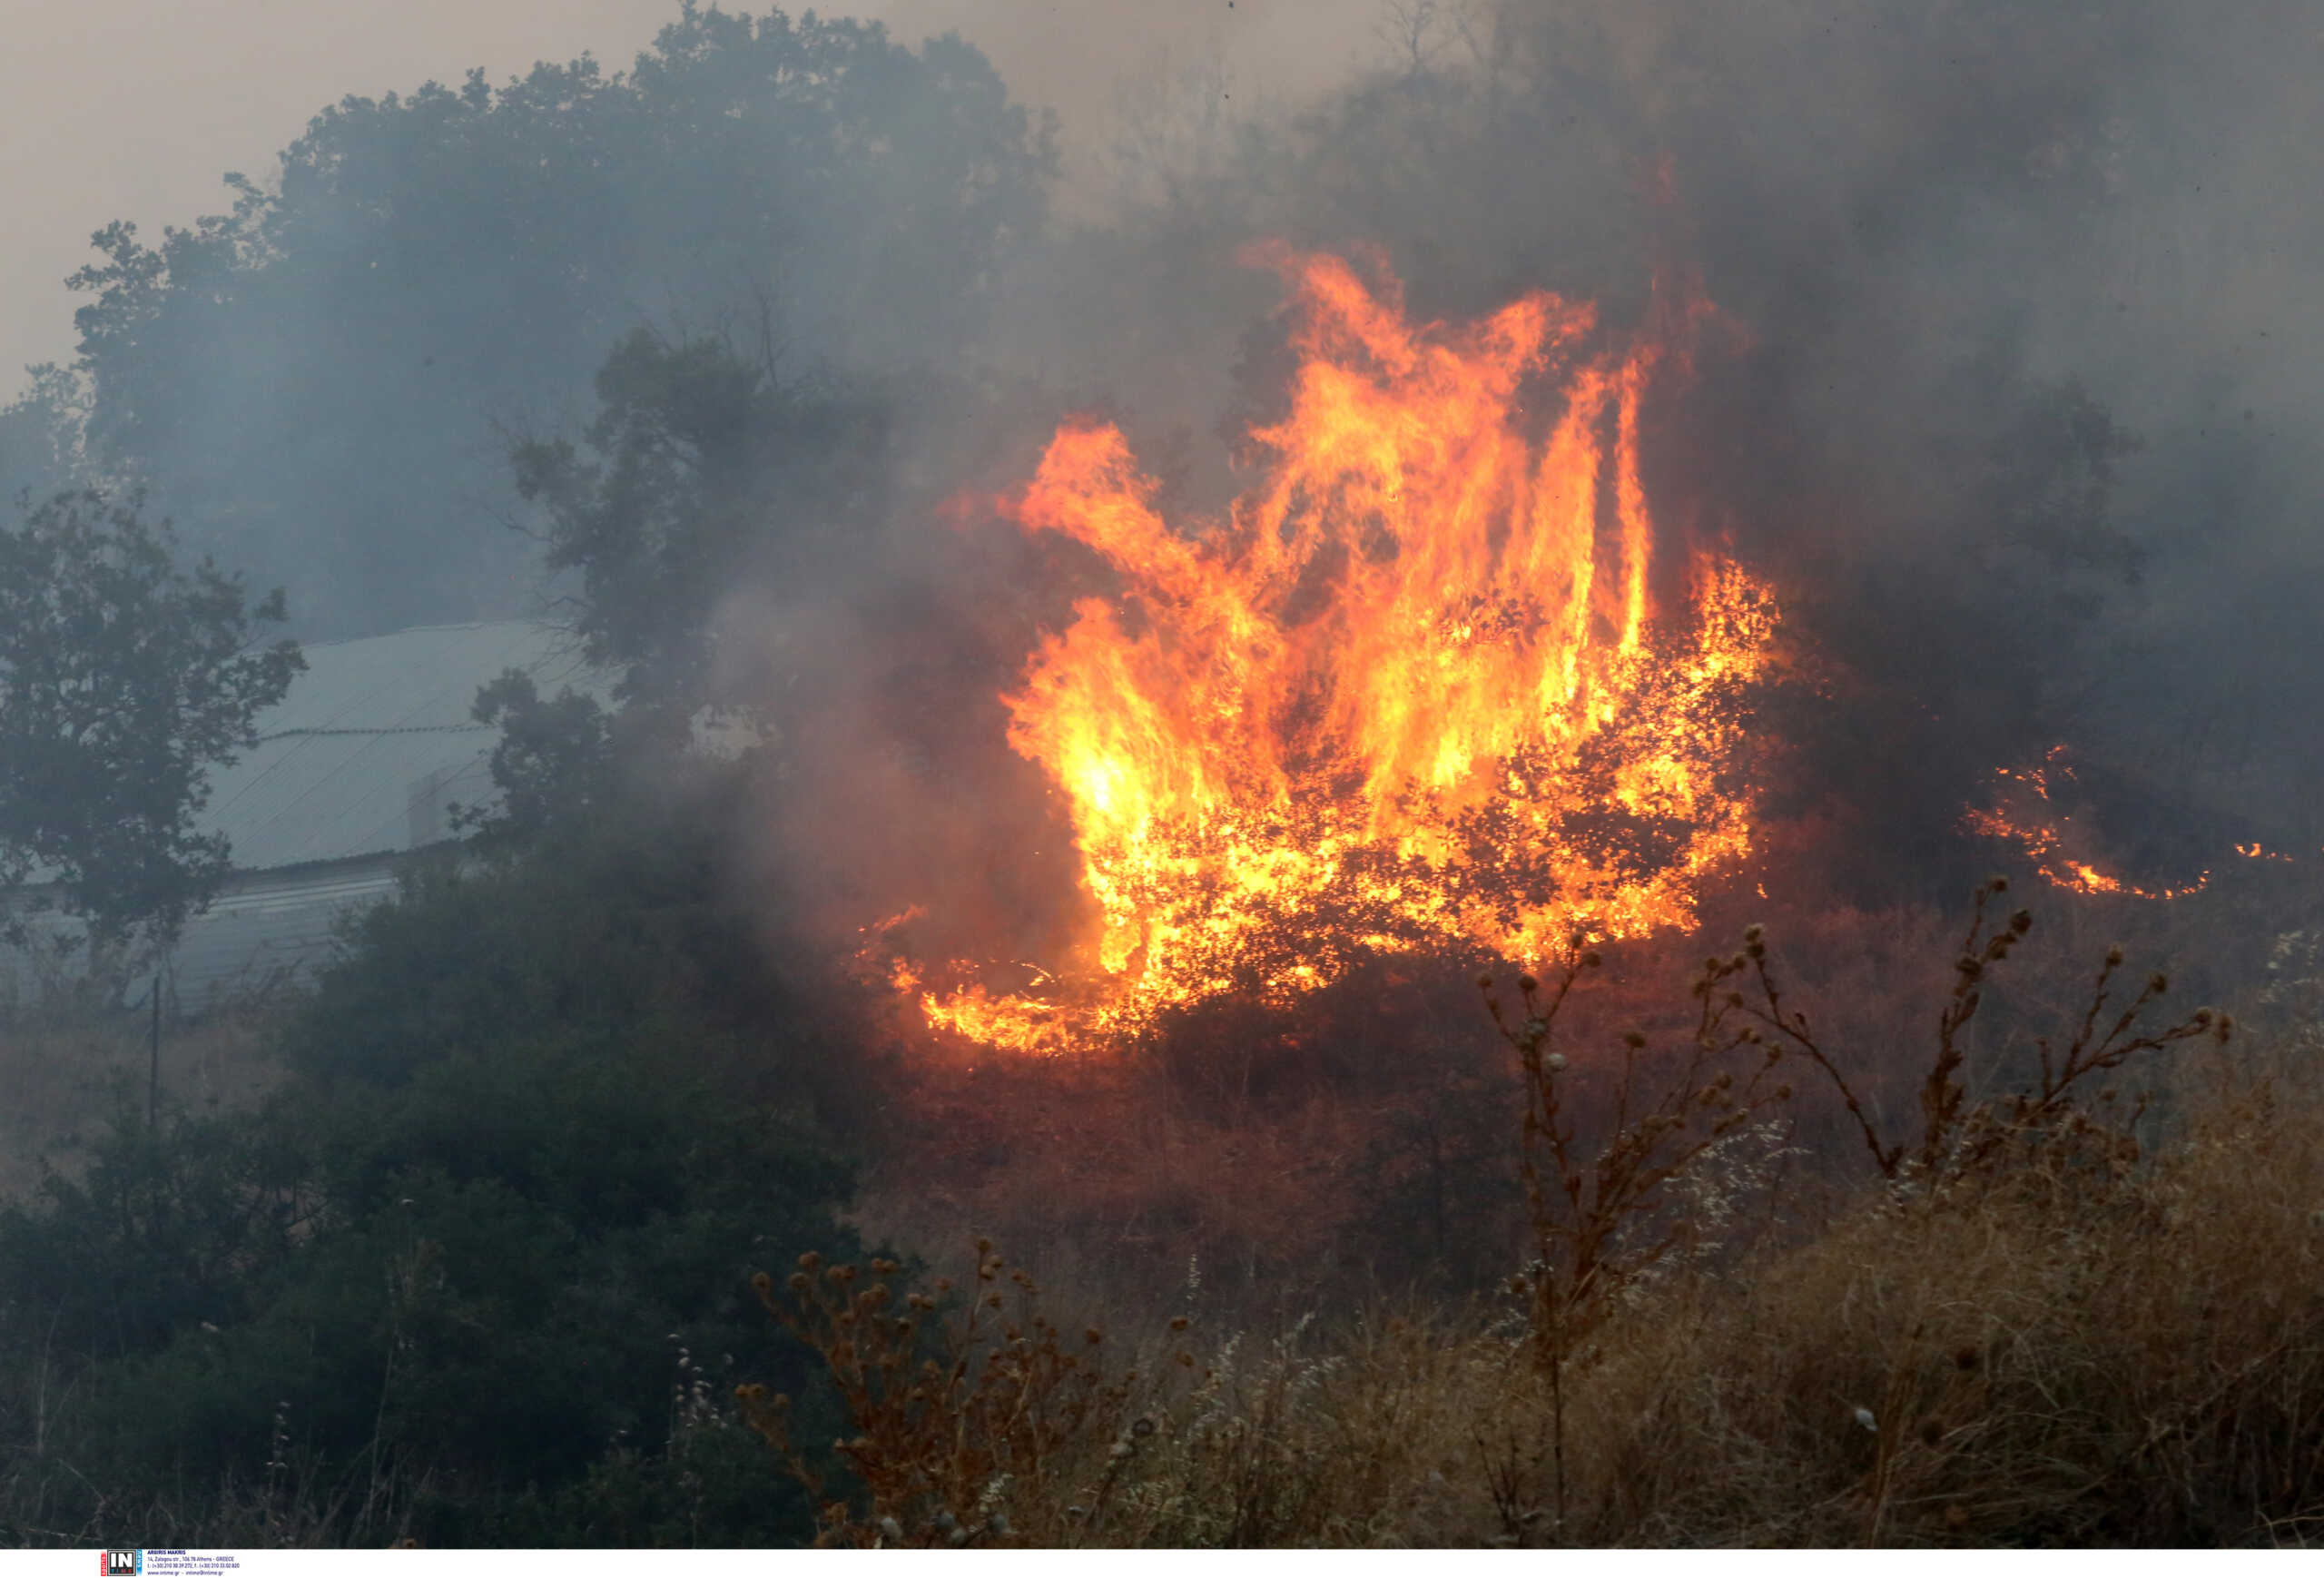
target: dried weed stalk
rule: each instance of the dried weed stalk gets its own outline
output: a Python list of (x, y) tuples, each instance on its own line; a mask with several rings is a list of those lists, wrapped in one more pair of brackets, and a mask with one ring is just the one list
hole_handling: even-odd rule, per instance
[(787, 1299), (763, 1272), (753, 1281), (764, 1307), (821, 1356), (855, 1430), (832, 1446), (858, 1489), (846, 1494), (792, 1437), (792, 1400), (753, 1385), (737, 1388), (745, 1420), (775, 1447), (818, 1506), (819, 1544), (847, 1546), (955, 1546), (1051, 1542), (1059, 1531), (1013, 1527), (1007, 1507), (1061, 1508), (1075, 1500), (1059, 1476), (1088, 1456), (1087, 1444), (1119, 1432), (1135, 1371), (1109, 1380), (1098, 1358), (1105, 1335), (1094, 1326), (1072, 1339), (1041, 1313), (1034, 1279), (978, 1240), (976, 1280), (956, 1300), (949, 1279), (937, 1279), (934, 1296), (907, 1292), (898, 1311), (890, 1282), (901, 1269), (894, 1261), (829, 1265), (811, 1252), (786, 1280)]
[(1599, 967), (1601, 959), (1578, 931), (1568, 938), (1549, 989), (1530, 972), (1517, 978), (1524, 1018), (1512, 1021), (1484, 975), (1478, 983), (1499, 1031), (1520, 1056), (1525, 1101), (1519, 1158), (1532, 1227), (1533, 1261), (1513, 1284), (1530, 1304), (1533, 1360), (1550, 1384), (1553, 1495), (1561, 1525), (1567, 1514), (1565, 1376), (1579, 1349), (1611, 1308), (1613, 1297), (1680, 1248), (1695, 1227), (1690, 1214), (1666, 1210), (1669, 1186), (1693, 1163), (1790, 1097), (1791, 1089), (1768, 1080), (1781, 1055), (1775, 1047), (1750, 1058), (1739, 1083), (1730, 1064), (1743, 1049), (1758, 1050), (1757, 1030), (1730, 1022), (1731, 1004), (1712, 990), (1732, 969), (1729, 960), (1710, 959), (1694, 985), (1699, 1007), (1691, 1041), (1654, 1088), (1640, 1066), (1647, 1038), (1635, 1031), (1624, 1037), (1609, 1133), (1586, 1153), (1570, 1108), (1566, 1058), (1553, 1049), (1558, 1016), (1584, 972)]
[(1724, 1001), (1778, 1044), (1798, 1051), (1824, 1074), (1852, 1119), (1883, 1178), (1895, 1181), (1912, 1172), (1931, 1190), (1959, 1180), (2013, 1151), (2021, 1154), (2049, 1140), (2109, 1141), (2134, 1157), (2133, 1131), (2142, 1103), (2120, 1119), (2102, 1119), (2083, 1102), (2092, 1076), (2116, 1070), (2133, 1057), (2205, 1035), (2223, 1044), (2232, 1032), (2231, 1016), (2205, 1007), (2162, 1029), (2142, 1028), (2148, 1011), (2170, 990), (2167, 975), (2156, 971), (2111, 1020), (2106, 1018), (2125, 954), (2119, 945), (2109, 949), (2093, 983), (2092, 995), (2071, 1039), (2061, 1051), (2049, 1036), (2037, 1039), (2041, 1074), (2035, 1089), (1971, 1105), (1962, 1074), (1967, 1060), (1963, 1033), (1980, 1009), (1988, 976), (2031, 931), (2034, 918), (2023, 907), (2003, 919), (1992, 914), (2007, 888), (2007, 879), (1996, 876), (1977, 888), (1969, 924), (1955, 962), (1955, 982), (1938, 1018), (1935, 1051), (1919, 1090), (1921, 1130), (1916, 1141), (1882, 1136), (1844, 1070), (1815, 1036), (1806, 1014), (1785, 1007), (1757, 927), (1747, 931), (1745, 951), (1724, 962), (1714, 961), (1715, 976), (1748, 974), (1752, 998), (1730, 990)]
[[(1739, 952), (1708, 958), (1689, 987), (1698, 1007), (1689, 1044), (1648, 1070), (1645, 1035), (1627, 1033), (1603, 1131), (1587, 1144), (1576, 1119), (1567, 1058), (1554, 1048), (1560, 1014), (1582, 976), (1601, 962), (1581, 930), (1567, 937), (1548, 985), (1528, 972), (1516, 980), (1522, 1018), (1511, 1014), (1488, 974), (1477, 981), (1497, 1030), (1520, 1056), (1524, 1099), (1520, 1161), (1531, 1221), (1533, 1262), (1512, 1284), (1528, 1304), (1532, 1365), (1548, 1385), (1552, 1508), (1560, 1529), (1568, 1524), (1568, 1394), (1572, 1371), (1623, 1293), (1697, 1235), (1702, 1216), (1675, 1186), (1738, 1135), (1777, 1120), (1796, 1092), (1774, 1074), (1788, 1052), (1804, 1056), (1841, 1100), (1884, 1180), (1915, 1187), (1929, 1202), (1968, 1185), (1996, 1191), (2036, 1172), (2051, 1177), (2065, 1162), (2096, 1159), (2119, 1171), (2137, 1158), (2134, 1130), (2143, 1102), (2122, 1116), (2100, 1117), (2083, 1101), (2093, 1076), (2117, 1070), (2133, 1057), (2203, 1035), (2226, 1041), (2230, 1017), (2204, 1008), (2163, 1029), (2142, 1024), (2169, 983), (2160, 971), (2111, 1017), (2124, 953), (2110, 949), (2073, 1034), (2062, 1050), (2042, 1038), (2038, 1084), (1997, 1100), (1970, 1102), (1965, 1031), (1982, 1005), (1985, 980), (2033, 928), (2031, 912), (1994, 913), (2007, 882), (1997, 877), (1979, 887), (1920, 1092), (1917, 1138), (1885, 1136), (1840, 1060), (1817, 1039), (1805, 1013), (1785, 1005), (1760, 926), (1747, 927)], [(1491, 1445), (1477, 1436), (1506, 1534), (1524, 1532), (1515, 1441)], [(1891, 1449), (1903, 1433), (1886, 1409), (1874, 1420), (1882, 1445), (1867, 1527), (1878, 1531)]]
[[(1706, 1537), (1775, 1540), (1955, 1538), (2112, 1515), (2165, 1471), (2192, 1496), (2227, 1465), (2263, 1464), (2276, 1488), (2254, 1504), (2298, 1511), (2313, 1503), (2313, 1367), (2290, 1404), (2275, 1390), (2309, 1317), (2273, 1296), (2229, 1298), (2226, 1284), (2266, 1257), (2218, 1252), (2200, 1297), (2157, 1272), (2210, 1248), (2182, 1198), (2212, 1199), (2254, 1140), (2203, 1138), (2136, 1170), (2138, 1104), (2108, 1102), (2104, 1078), (2140, 1056), (2231, 1030), (2226, 1015), (2201, 1009), (2163, 1027), (2147, 1023), (2169, 982), (2124, 989), (2122, 950), (2110, 950), (2068, 1034), (2044, 1042), (2023, 1090), (1975, 1099), (1968, 1028), (2033, 917), (1999, 912), (2000, 881), (1980, 888), (1919, 1087), (1917, 1122), (1886, 1125), (1861, 1095), (1866, 1079), (1786, 1000), (1758, 926), (1695, 973), (1692, 1031), (1664, 1050), (1633, 1032), (1609, 1062), (1572, 1069), (1556, 1041), (1561, 1011), (1598, 958), (1579, 934), (1511, 997), (1480, 981), (1494, 1022), (1522, 1066), (1521, 1175), (1533, 1229), (1519, 1318), (1442, 1338), (1393, 1322), (1391, 1338), (1305, 1354), (1295, 1329), (1256, 1369), (1239, 1362), (1234, 1339), (1198, 1364), (1178, 1317), (1143, 1363), (1110, 1374), (1097, 1328), (1071, 1339), (1039, 1310), (1033, 1279), (979, 1241), (976, 1282), (928, 1296), (891, 1292), (896, 1265), (832, 1266), (804, 1257), (784, 1292), (761, 1277), (762, 1300), (822, 1358), (853, 1431), (826, 1453), (794, 1442), (789, 1401), (745, 1386), (742, 1410), (816, 1499), (822, 1543), (857, 1545), (1347, 1543), (1414, 1537), (1504, 1543)], [(1880, 1186), (1868, 1208), (1735, 1259), (1715, 1283), (1677, 1276), (1726, 1233), (1740, 1195), (1777, 1201), (1774, 1169), (1737, 1160), (1781, 1147), (1803, 1059), (1850, 1114)], [(2191, 1299), (2203, 1331), (2221, 1332), (2229, 1307), (2271, 1311), (2213, 1380), (2158, 1361), (2152, 1384), (2108, 1356), (2179, 1352)], [(2144, 1310), (2135, 1326), (2085, 1318), (2101, 1300)]]

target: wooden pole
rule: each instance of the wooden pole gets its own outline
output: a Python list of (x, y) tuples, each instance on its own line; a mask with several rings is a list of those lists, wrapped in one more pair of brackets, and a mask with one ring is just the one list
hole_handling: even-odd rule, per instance
[(157, 962), (150, 991), (151, 1005), (149, 1026), (149, 1132), (157, 1131), (158, 1122), (159, 1055), (161, 1027), (162, 977), (161, 967)]

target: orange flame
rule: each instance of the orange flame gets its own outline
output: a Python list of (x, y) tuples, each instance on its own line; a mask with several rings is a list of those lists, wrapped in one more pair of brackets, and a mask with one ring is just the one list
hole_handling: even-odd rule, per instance
[[(2170, 900), (2200, 893), (2209, 885), (2211, 874), (2207, 870), (2191, 884), (2145, 888), (2108, 873), (2092, 863), (2067, 853), (2065, 824), (2072, 822), (2072, 815), (2060, 815), (2053, 824), (2028, 806), (1982, 808), (1966, 812), (1963, 825), (1970, 832), (2012, 843), (2033, 863), (2038, 874), (2056, 887), (2084, 895), (2116, 895), (2152, 900)], [(2003, 799), (2051, 803), (2049, 774), (2053, 768), (2069, 780), (2075, 776), (2066, 745), (2052, 746), (2040, 765), (2019, 769), (1996, 769), (1995, 783)]]
[(1137, 1031), (1163, 1010), (1235, 992), (1276, 1002), (1330, 981), (1360, 957), (1454, 942), (1536, 960), (1571, 930), (1619, 937), (1690, 922), (1701, 876), (1748, 849), (1753, 804), (1722, 778), (1740, 740), (1733, 688), (1762, 670), (1777, 613), (1763, 589), (1728, 558), (1699, 550), (1662, 567), (1640, 468), (1641, 412), (1662, 347), (1590, 354), (1592, 309), (1537, 292), (1465, 329), (1408, 323), (1393, 281), (1374, 291), (1339, 259), (1265, 250), (1294, 294), (1299, 364), (1287, 417), (1250, 435), (1268, 459), (1263, 478), (1219, 519), (1172, 525), (1117, 428), (1073, 422), (1061, 429), (1012, 514), (1022, 528), (1086, 543), (1119, 573), (1119, 592), (1078, 602), (1070, 626), (1043, 640), (1008, 704), (1011, 746), (1044, 767), (1067, 803), (1098, 923), (1085, 960), (1038, 995), (966, 986), (921, 996), (929, 1022), (998, 1049), (1052, 1052)]

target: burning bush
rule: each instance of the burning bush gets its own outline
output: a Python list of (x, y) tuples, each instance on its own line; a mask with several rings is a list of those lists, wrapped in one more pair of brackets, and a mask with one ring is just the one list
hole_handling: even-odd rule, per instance
[(1078, 541), (1105, 563), (1116, 590), (1076, 602), (1068, 626), (1042, 638), (1008, 701), (1010, 745), (1041, 766), (1068, 810), (1094, 924), (1071, 961), (1049, 961), (1039, 990), (988, 990), (975, 961), (911, 965), (898, 976), (934, 1024), (1000, 1050), (1055, 1051), (1135, 1036), (1167, 1011), (1219, 997), (1281, 1004), (1374, 958), (1456, 946), (1525, 960), (1579, 921), (1598, 935), (1628, 936), (1690, 922), (1699, 883), (1749, 847), (1752, 796), (1728, 774), (1739, 743), (1738, 691), (1761, 670), (1776, 616), (1767, 590), (1712, 547), (1659, 542), (1640, 475), (1645, 408), (1655, 380), (1684, 370), (1683, 336), (1613, 345), (1587, 307), (1538, 292), (1467, 327), (1409, 323), (1394, 281), (1370, 289), (1341, 260), (1267, 247), (1256, 256), (1282, 272), (1293, 294), (1297, 365), (1287, 415), (1249, 435), (1265, 470), (1222, 519), (1171, 522), (1117, 427), (1070, 423), (1057, 435), (1030, 485), (1002, 507), (1025, 529)]

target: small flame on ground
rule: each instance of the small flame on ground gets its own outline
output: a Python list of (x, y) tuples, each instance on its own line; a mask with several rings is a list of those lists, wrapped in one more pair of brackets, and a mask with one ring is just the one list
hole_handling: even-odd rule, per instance
[[(2200, 893), (2209, 885), (2211, 873), (2206, 870), (2191, 884), (2145, 888), (2101, 870), (2097, 865), (2065, 853), (2064, 825), (2072, 821), (2071, 815), (2061, 815), (2053, 823), (2028, 810), (1972, 809), (1965, 814), (1963, 824), (1968, 831), (2014, 844), (2044, 880), (2065, 891), (2088, 895), (2115, 895), (2152, 900), (2171, 900)], [(2044, 805), (2052, 801), (2050, 774), (2054, 771), (2069, 780), (2074, 775), (2067, 746), (2053, 745), (2039, 766), (1996, 769), (1995, 782), (2008, 799), (2010, 785)]]

